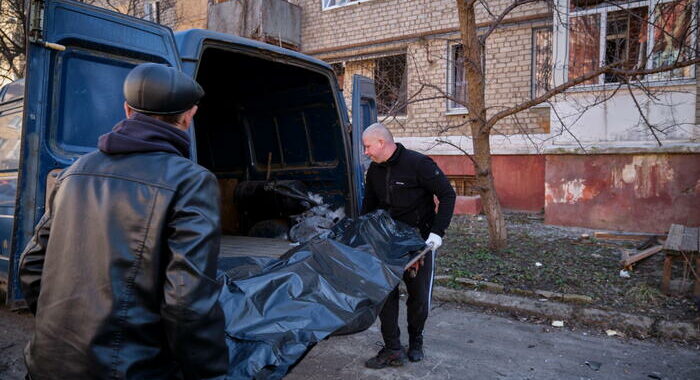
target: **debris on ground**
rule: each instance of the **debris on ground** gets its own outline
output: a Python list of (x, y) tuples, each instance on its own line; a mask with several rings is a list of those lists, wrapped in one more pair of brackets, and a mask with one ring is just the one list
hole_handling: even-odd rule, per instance
[(595, 361), (585, 361), (587, 362), (583, 363), (595, 371), (599, 371), (599, 370), (602, 365), (602, 363)]
[(622, 269), (624, 270), (620, 270), (619, 275), (622, 278), (629, 278), (631, 277), (629, 271)]
[(551, 323), (551, 325), (554, 327), (564, 327), (564, 323), (565, 322), (556, 320)]
[[(536, 291), (546, 291), (563, 294), (576, 294), (588, 297), (590, 307), (657, 318), (695, 323), (700, 322), (700, 296), (697, 308), (693, 299), (686, 296), (669, 296), (661, 293), (661, 283), (664, 265), (664, 254), (654, 254), (636, 262), (627, 270), (629, 278), (620, 277), (620, 251), (626, 249), (634, 255), (640, 245), (640, 240), (613, 240), (581, 239), (586, 234), (593, 236), (594, 231), (583, 228), (553, 226), (531, 218), (525, 213), (507, 212), (505, 217), (509, 240), (507, 248), (498, 252), (490, 251), (487, 221), (476, 216), (464, 215), (455, 215), (436, 260), (436, 275), (447, 275), (446, 286), (458, 288), (474, 288), (470, 281), (461, 280), (486, 281), (508, 293), (513, 293), (514, 289), (531, 291), (533, 294), (521, 294), (529, 297), (542, 298)], [(683, 260), (673, 260), (674, 273), (683, 273)], [(534, 268), (534, 262), (542, 263), (541, 267)], [(676, 291), (677, 285), (672, 282), (670, 287)]]
[(615, 232), (606, 232), (596, 231), (593, 235), (594, 238), (600, 240), (616, 240), (637, 241), (641, 241), (646, 240), (652, 238), (659, 238), (657, 237), (665, 238), (665, 235), (652, 234), (646, 233), (637, 233)]
[(621, 266), (624, 268), (631, 268), (632, 265), (657, 253), (663, 250), (663, 245), (656, 245), (645, 249), (640, 252), (633, 253), (629, 250), (623, 249), (622, 254)]

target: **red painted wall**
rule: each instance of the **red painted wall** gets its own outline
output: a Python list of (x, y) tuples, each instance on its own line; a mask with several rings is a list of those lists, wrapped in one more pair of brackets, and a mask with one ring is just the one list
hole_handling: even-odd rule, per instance
[(642, 232), (666, 232), (672, 223), (694, 226), (700, 225), (700, 154), (632, 154), (626, 155), (551, 155), (546, 157), (545, 210), (545, 222), (549, 224), (586, 227), (599, 229)]
[[(545, 157), (541, 155), (498, 155), (492, 157), (492, 162), (495, 186), (501, 203), (504, 208), (514, 210), (539, 212), (543, 210), (544, 202)], [(473, 164), (467, 157), (460, 155), (453, 155), (449, 156), (430, 156), (447, 175), (475, 175)]]

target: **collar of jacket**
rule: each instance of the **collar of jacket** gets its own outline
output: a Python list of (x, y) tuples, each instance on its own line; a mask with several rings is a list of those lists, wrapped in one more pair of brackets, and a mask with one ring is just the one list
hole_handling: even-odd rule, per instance
[(141, 153), (150, 152), (167, 152), (177, 154), (189, 159), (190, 141), (188, 133), (179, 129), (168, 123), (140, 113), (134, 113), (132, 117), (121, 121), (115, 125), (111, 132), (100, 136), (97, 147), (103, 152), (109, 154)]
[(392, 166), (398, 162), (400, 156), (405, 149), (405, 147), (400, 143), (396, 143), (397, 148), (396, 149), (390, 157), (384, 162), (379, 165), (386, 166)]

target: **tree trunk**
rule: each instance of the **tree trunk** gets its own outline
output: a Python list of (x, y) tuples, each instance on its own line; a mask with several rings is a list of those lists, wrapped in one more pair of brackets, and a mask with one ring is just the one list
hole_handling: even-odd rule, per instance
[(465, 75), (467, 82), (467, 106), (471, 120), (469, 124), (473, 140), (476, 183), (480, 191), (481, 199), (487, 218), (489, 229), (489, 245), (492, 250), (501, 250), (507, 246), (507, 233), (502, 210), (495, 189), (492, 171), (490, 148), (490, 129), (486, 124), (486, 118), (484, 74), (482, 64), (482, 49), (477, 32), (474, 7), (475, 0), (457, 0), (457, 6), (459, 15), (461, 38), (464, 49), (465, 59)]

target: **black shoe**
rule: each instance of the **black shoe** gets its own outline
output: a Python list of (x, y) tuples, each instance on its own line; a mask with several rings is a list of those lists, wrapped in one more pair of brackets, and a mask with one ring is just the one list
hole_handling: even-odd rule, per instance
[(417, 362), (421, 361), (424, 357), (423, 346), (423, 336), (417, 336), (415, 337), (411, 337), (407, 354), (409, 361), (413, 362)]
[(403, 349), (393, 350), (389, 349), (385, 347), (386, 348), (382, 348), (376, 356), (370, 359), (365, 362), (365, 367), (373, 369), (379, 369), (384, 368), (388, 366), (398, 367), (404, 365), (406, 361), (406, 355)]

